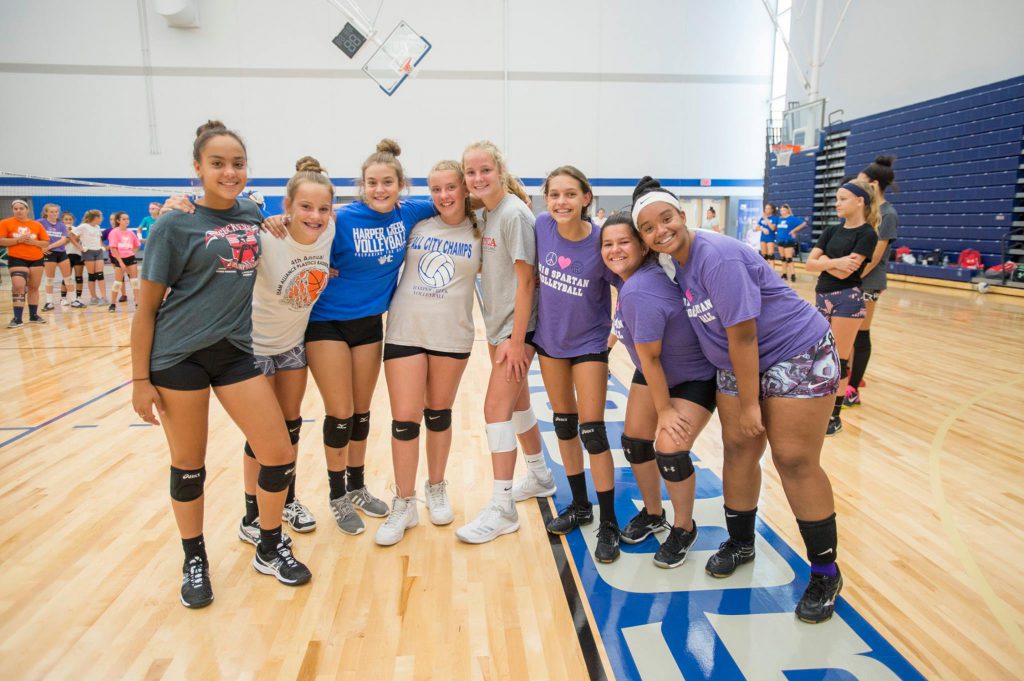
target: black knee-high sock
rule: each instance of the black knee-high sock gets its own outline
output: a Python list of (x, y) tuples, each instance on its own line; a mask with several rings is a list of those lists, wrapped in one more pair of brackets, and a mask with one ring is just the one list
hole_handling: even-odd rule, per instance
[(837, 394), (835, 401), (833, 410), (832, 415), (833, 418), (839, 418), (842, 407), (844, 398), (844, 395), (841, 394)]
[(277, 547), (282, 541), (282, 528), (279, 524), (279, 527), (269, 530), (260, 527), (260, 534), (259, 549), (264, 555), (269, 554), (275, 551)]
[(849, 385), (857, 389), (865, 374), (868, 363), (870, 359), (872, 346), (871, 345), (870, 329), (858, 331), (855, 341)]
[(287, 490), (286, 505), (291, 504), (295, 499), (295, 481), (294, 476)]
[(578, 506), (589, 506), (590, 504), (586, 487), (586, 479), (584, 473), (580, 473), (573, 475), (567, 475), (568, 480), (572, 494), (573, 502)]
[(245, 493), (245, 506), (246, 510), (244, 522), (246, 525), (250, 525), (257, 519), (259, 515), (257, 497), (256, 495), (252, 495)]
[(738, 511), (724, 506), (727, 530), (731, 539), (744, 544), (753, 544), (755, 536), (755, 524), (757, 508), (756, 505), (752, 510), (744, 511)]
[(611, 522), (618, 525), (614, 507), (614, 501), (615, 493), (614, 488), (606, 491), (598, 491), (597, 494), (599, 505), (600, 522)]
[(825, 519), (816, 521), (806, 521), (797, 519), (799, 529), (805, 544), (806, 554), (811, 565), (811, 571), (834, 576), (837, 553), (837, 534), (836, 515), (834, 513)]
[(344, 469), (340, 471), (334, 471), (328, 470), (329, 485), (330, 487), (329, 498), (332, 500), (340, 498), (346, 494), (346, 471)]
[(207, 557), (203, 535), (202, 533), (194, 538), (182, 539), (182, 544), (185, 555), (185, 562), (187, 563), (194, 557), (200, 557), (203, 561), (207, 561)]
[(349, 465), (347, 469), (347, 486), (349, 491), (352, 491), (360, 489), (365, 486), (364, 475), (365, 466), (353, 466)]

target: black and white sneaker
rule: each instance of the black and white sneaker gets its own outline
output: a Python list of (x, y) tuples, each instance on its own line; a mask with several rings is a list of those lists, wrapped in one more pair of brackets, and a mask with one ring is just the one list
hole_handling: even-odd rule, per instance
[(682, 565), (690, 548), (696, 540), (698, 533), (697, 524), (693, 521), (693, 530), (689, 531), (676, 527), (672, 527), (668, 536), (653, 558), (653, 563), (660, 568), (670, 569)]
[(30, 316), (29, 323), (36, 324), (47, 324), (47, 321), (42, 317), (37, 315), (35, 316)]
[(41, 310), (45, 311), (53, 311), (54, 309), (54, 305), (50, 302), (46, 302)]
[(834, 436), (843, 430), (843, 425), (839, 416), (832, 416), (829, 420), (826, 432), (826, 436)]
[[(255, 518), (251, 524), (246, 524), (244, 516), (239, 524), (238, 537), (239, 539), (254, 546), (258, 546), (260, 539), (260, 526), (259, 517)], [(282, 531), (282, 540), (287, 548), (292, 546), (292, 538), (286, 533)]]
[(295, 559), (290, 549), (281, 542), (277, 546), (274, 552), (265, 556), (257, 545), (252, 565), (259, 573), (275, 576), (281, 583), (292, 586), (296, 586), (304, 584), (310, 580), (311, 574), (308, 568), (303, 564)]
[(594, 554), (596, 561), (603, 563), (610, 563), (615, 561), (620, 555), (620, 532), (617, 523), (610, 521), (601, 522), (597, 531), (597, 544)]
[(10, 329), (24, 328), (24, 321), (19, 319), (12, 318), (6, 328)]
[(621, 540), (629, 544), (638, 544), (653, 534), (672, 528), (667, 522), (664, 509), (660, 515), (653, 515), (648, 513), (645, 506), (627, 524), (621, 531)]
[(745, 545), (730, 538), (725, 542), (721, 543), (718, 551), (708, 559), (705, 569), (708, 575), (718, 578), (728, 577), (734, 573), (738, 566), (753, 561), (755, 556), (754, 544)]
[(553, 519), (546, 524), (547, 531), (553, 534), (560, 535), (564, 535), (569, 533), (578, 527), (589, 524), (593, 521), (593, 508), (592, 504), (578, 505), (573, 501), (569, 506), (562, 510), (557, 517)]
[(186, 607), (192, 609), (202, 608), (210, 604), (214, 598), (209, 575), (209, 567), (207, 561), (200, 556), (195, 556), (184, 564), (180, 596), (181, 603)]
[(811, 572), (810, 581), (795, 610), (797, 617), (802, 621), (813, 624), (824, 622), (831, 618), (835, 607), (835, 601), (843, 586), (842, 576), (837, 566), (837, 574), (833, 577)]
[(295, 531), (301, 533), (312, 532), (316, 527), (316, 521), (307, 507), (306, 507), (296, 498), (290, 503), (285, 505), (283, 509), (283, 518), (291, 527)]

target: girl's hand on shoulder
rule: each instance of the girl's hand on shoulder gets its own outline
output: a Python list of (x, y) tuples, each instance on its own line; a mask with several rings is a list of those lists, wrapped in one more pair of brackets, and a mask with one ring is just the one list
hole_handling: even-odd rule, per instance
[(149, 380), (133, 382), (132, 406), (134, 411), (143, 421), (152, 425), (160, 426), (156, 413), (164, 414), (165, 412), (158, 392)]
[(159, 215), (162, 215), (173, 210), (178, 210), (190, 214), (195, 212), (195, 206), (186, 195), (172, 195), (166, 200), (161, 208)]
[(277, 238), (282, 239), (286, 237), (288, 233), (287, 226), (289, 222), (287, 216), (275, 215), (265, 219), (261, 226), (261, 230), (268, 232)]

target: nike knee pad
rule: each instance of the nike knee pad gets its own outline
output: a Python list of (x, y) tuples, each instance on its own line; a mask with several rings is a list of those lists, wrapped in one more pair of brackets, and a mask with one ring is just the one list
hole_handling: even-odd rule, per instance
[(303, 422), (301, 416), (295, 419), (285, 421), (288, 431), (291, 444), (295, 445), (299, 442), (302, 423)]
[(623, 435), (621, 439), (622, 448), (627, 461), (632, 464), (638, 464), (653, 461), (655, 457), (654, 444), (653, 440), (646, 440)]
[(269, 466), (261, 464), (259, 473), (258, 482), (259, 487), (265, 491), (275, 493), (281, 492), (287, 490), (295, 476), (295, 462), (287, 464)]
[(323, 426), (323, 439), (326, 446), (334, 448), (343, 448), (347, 446), (351, 438), (353, 427), (353, 417), (341, 419), (328, 415), (325, 418)]
[(181, 502), (194, 501), (203, 495), (206, 472), (204, 467), (194, 470), (186, 470), (170, 466), (170, 495), (172, 499)]
[(503, 452), (514, 451), (517, 446), (516, 432), (512, 421), (506, 421), (504, 422), (492, 423), (486, 424), (486, 431), (489, 448), (491, 452)]
[(512, 422), (517, 434), (521, 434), (529, 430), (538, 423), (532, 407), (528, 407), (525, 411), (514, 411), (512, 417)]
[(436, 410), (427, 408), (423, 411), (426, 429), (433, 432), (443, 432), (447, 430), (451, 427), (452, 419), (452, 410), (448, 409)]
[(694, 469), (690, 456), (690, 451), (679, 451), (681, 452), (665, 453), (656, 452), (656, 459), (659, 470), (663, 479), (672, 482), (680, 482), (684, 481), (693, 475)]
[(572, 440), (578, 436), (578, 430), (579, 422), (577, 413), (554, 413), (553, 416), (554, 429), (557, 437), (562, 440)]
[(353, 418), (351, 440), (356, 441), (363, 441), (368, 438), (370, 423), (370, 412), (364, 412), (362, 413), (354, 413)]
[(410, 441), (419, 437), (420, 431), (420, 424), (415, 422), (407, 421), (392, 420), (392, 436), (396, 439), (402, 441)]
[(579, 425), (579, 435), (585, 448), (589, 454), (593, 455), (602, 453), (609, 450), (610, 448), (607, 436), (606, 426), (604, 421), (595, 421), (593, 422), (586, 422)]

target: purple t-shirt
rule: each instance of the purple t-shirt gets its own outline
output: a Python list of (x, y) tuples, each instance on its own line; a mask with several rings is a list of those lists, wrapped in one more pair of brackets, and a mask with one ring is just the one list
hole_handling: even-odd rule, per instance
[(752, 319), (756, 320), (760, 372), (809, 348), (819, 341), (829, 330), (829, 323), (780, 278), (758, 252), (747, 245), (725, 235), (694, 231), (688, 262), (683, 267), (677, 266), (676, 279), (683, 294), (684, 304), (705, 356), (718, 368), (732, 370), (725, 328)]
[(599, 248), (599, 229), (593, 226), (587, 238), (577, 241), (567, 240), (558, 233), (557, 224), (548, 212), (543, 212), (536, 219), (537, 262), (540, 280), (537, 323), (534, 340), (546, 354), (558, 358), (569, 358), (606, 351), (611, 327), (611, 300), (609, 283), (613, 275), (604, 267)]
[(620, 288), (613, 327), (614, 332), (627, 350), (636, 368), (642, 372), (642, 366), (635, 349), (636, 344), (662, 341), (660, 361), (669, 387), (690, 381), (706, 380), (715, 376), (715, 368), (704, 355), (680, 299), (678, 287), (671, 281), (656, 261), (643, 264)]
[[(44, 218), (40, 217), (38, 221), (44, 228), (49, 236), (49, 241), (53, 243), (67, 236), (67, 227), (61, 222), (52, 223)], [(50, 248), (50, 252), (65, 252), (65, 246)]]

